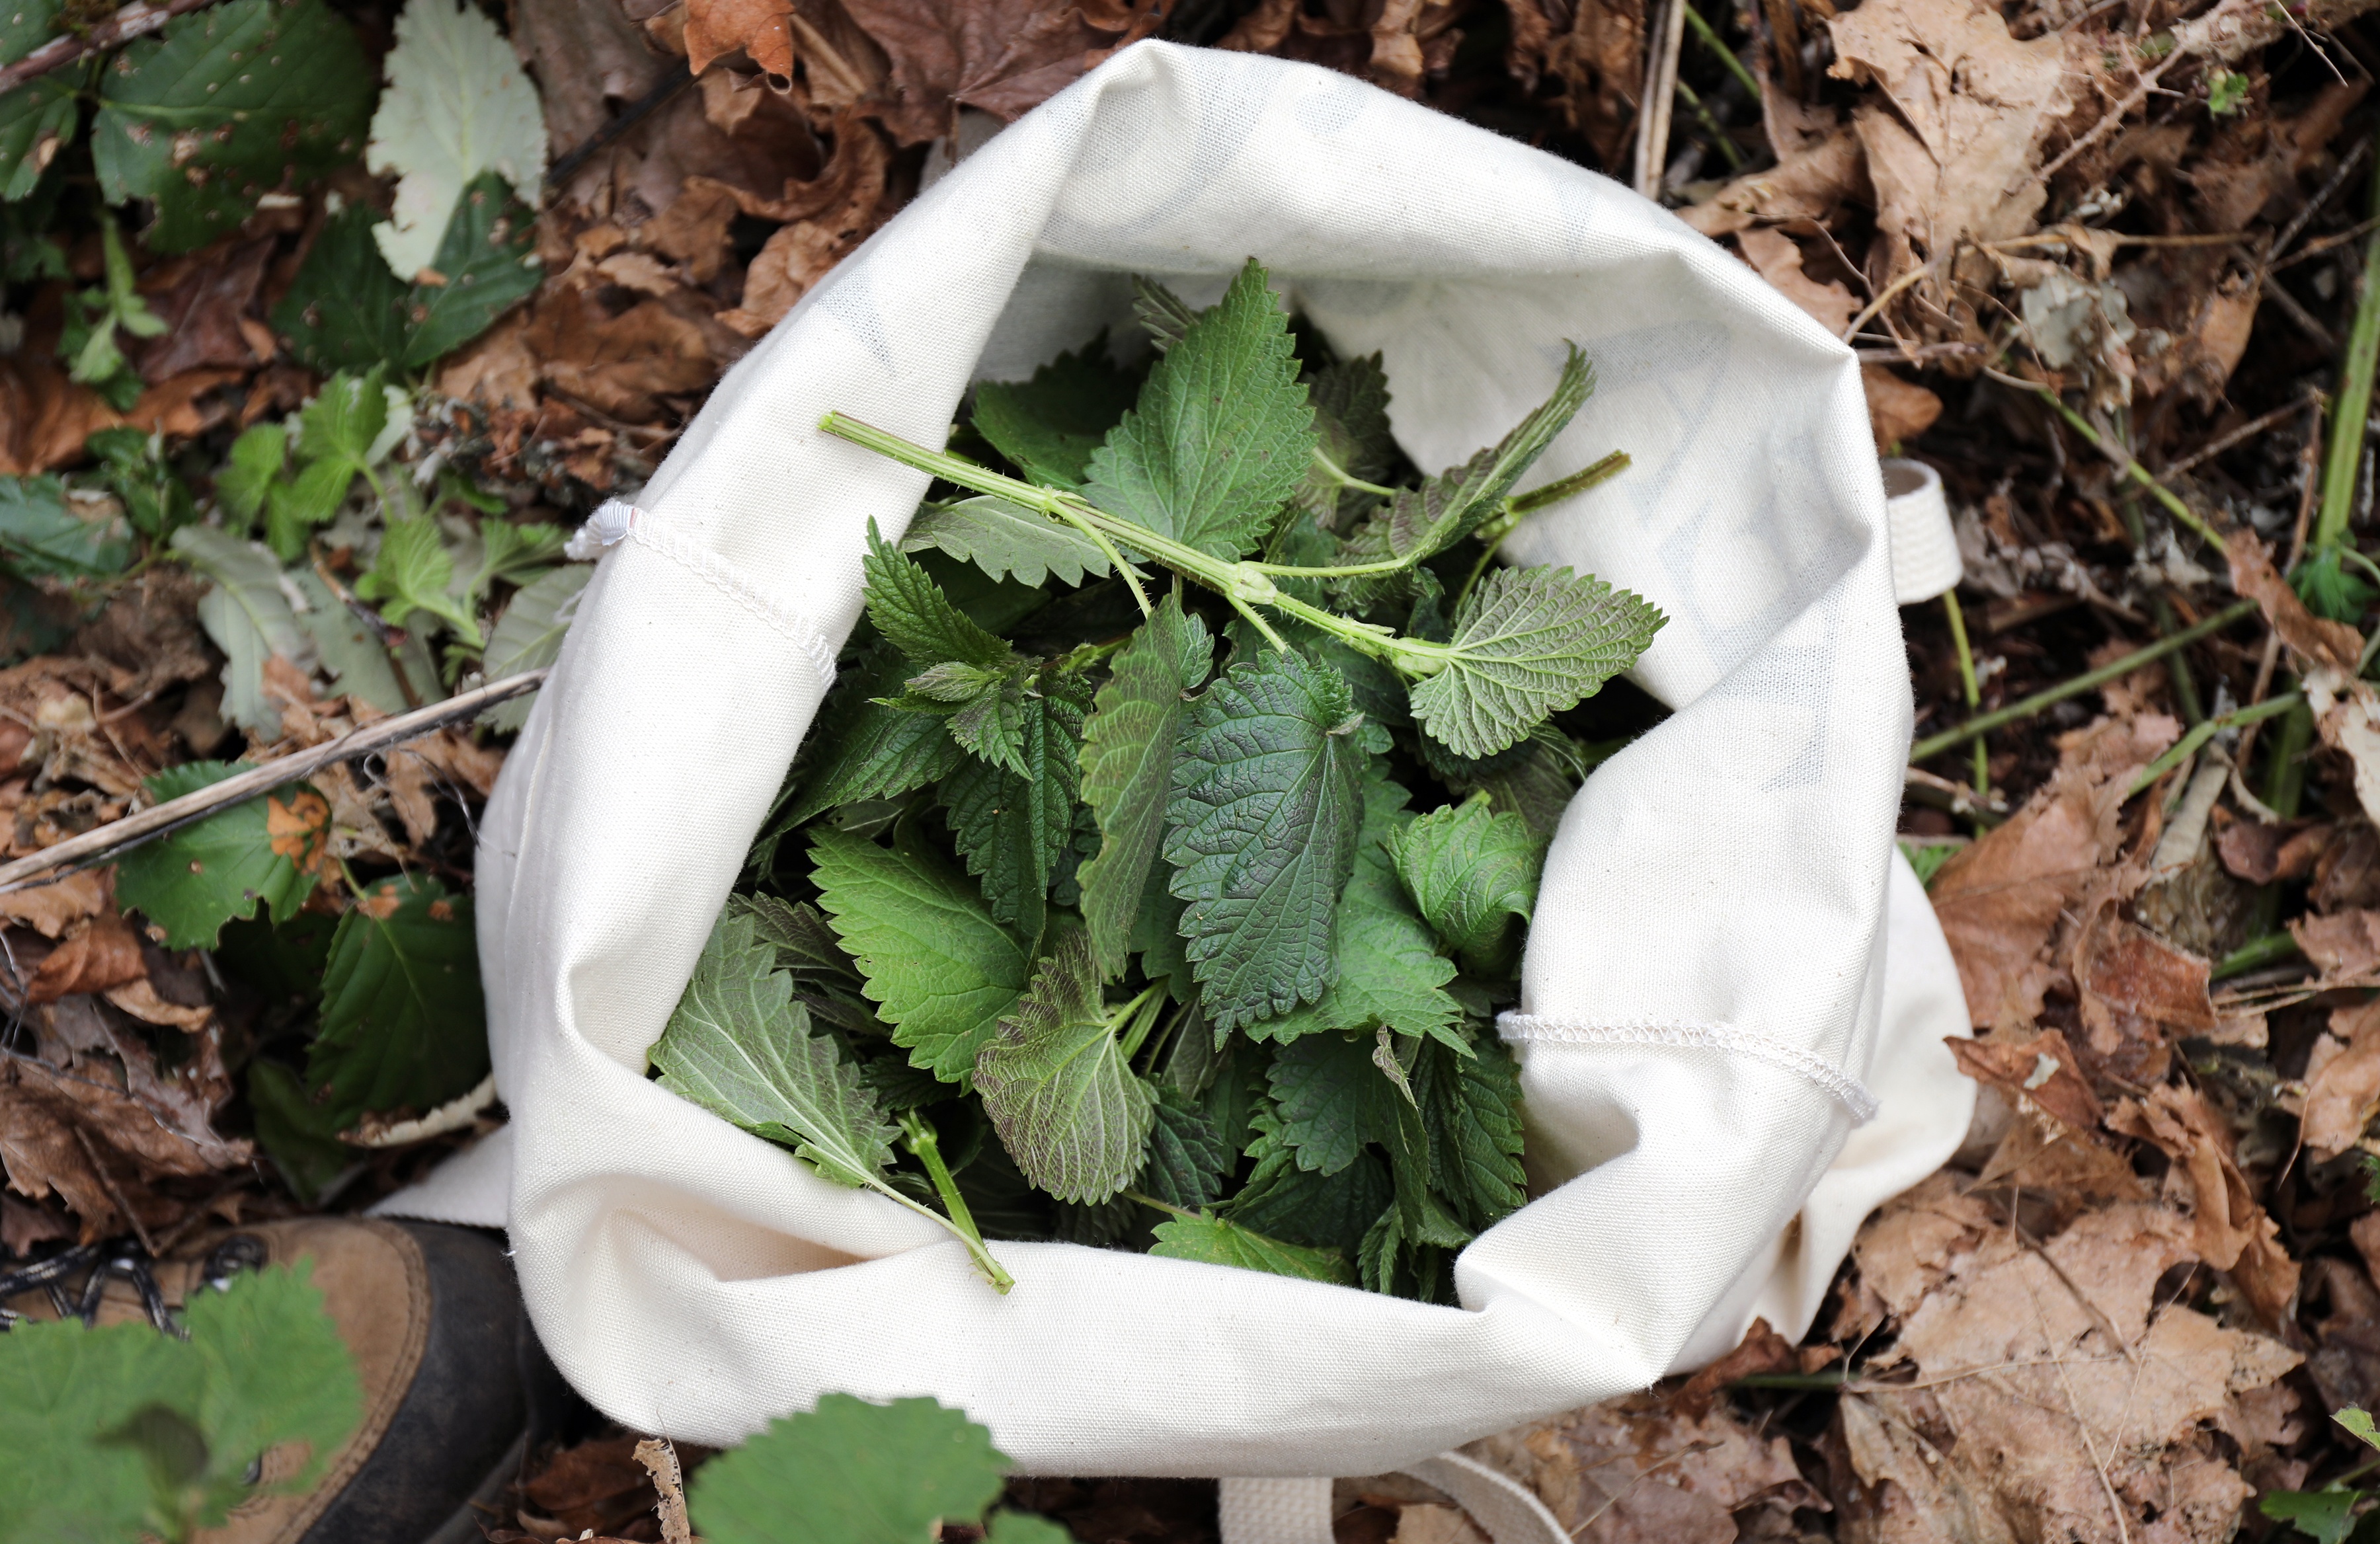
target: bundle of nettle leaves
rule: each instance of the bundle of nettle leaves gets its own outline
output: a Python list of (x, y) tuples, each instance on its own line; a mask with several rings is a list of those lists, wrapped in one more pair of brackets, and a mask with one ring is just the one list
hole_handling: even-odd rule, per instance
[(732, 897), (651, 1058), (663, 1086), (797, 1153), (830, 1181), (872, 1188), (951, 1229), (997, 1287), (1012, 1285), (984, 1238), (1062, 1238), (1451, 1301), (1453, 1251), (1524, 1202), (1517, 1070), (1488, 1026), (1510, 1002), (1550, 824), (1588, 767), (1588, 750), (1548, 722), (1633, 663), (1665, 619), (1643, 599), (1563, 568), (1491, 568), (1493, 547), (1519, 518), (1608, 476), (1622, 456), (1518, 499), (1512, 489), (1590, 393), (1591, 370), (1573, 348), (1552, 396), (1494, 447), (1415, 487), (1381, 486), (1397, 463), (1378, 356), (1313, 364), (1327, 347), (1295, 334), (1254, 261), (1203, 314), (1143, 281), (1137, 308), (1156, 347), (1147, 376), (1111, 364), (1104, 340), (1015, 385), (983, 385), (953, 442), (981, 458), (928, 450), (836, 414), (823, 427), (939, 479), (898, 547), (870, 532), (865, 626), (751, 856), (755, 891)]

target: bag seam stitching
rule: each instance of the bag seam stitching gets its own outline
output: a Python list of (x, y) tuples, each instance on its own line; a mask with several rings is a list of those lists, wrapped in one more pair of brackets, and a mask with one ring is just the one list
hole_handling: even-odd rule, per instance
[(1805, 1078), (1843, 1104), (1856, 1126), (1868, 1124), (1878, 1112), (1879, 1103), (1864, 1084), (1812, 1052), (1784, 1043), (1768, 1034), (1729, 1024), (1692, 1020), (1621, 1022), (1597, 1025), (1507, 1010), (1497, 1018), (1500, 1037), (1510, 1043), (1645, 1045), (1719, 1050), (1766, 1063)]
[(600, 508), (587, 525), (605, 548), (626, 538), (673, 561), (746, 609), (799, 647), (824, 686), (832, 687), (836, 676), (837, 649), (800, 613), (779, 603), (736, 566), (709, 549), (695, 545), (672, 533), (652, 513), (615, 499)]

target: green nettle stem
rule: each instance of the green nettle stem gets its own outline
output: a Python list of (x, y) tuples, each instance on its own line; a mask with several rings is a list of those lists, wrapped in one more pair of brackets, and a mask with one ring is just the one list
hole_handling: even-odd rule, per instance
[[(1418, 559), (1331, 569), (1304, 569), (1222, 560), (1106, 512), (1074, 494), (1010, 477), (958, 455), (930, 450), (837, 412), (820, 421), (824, 431), (954, 484), (1028, 508), (1147, 554), (1152, 560), (1223, 595), (1276, 648), (1286, 650), (1286, 643), (1252, 608), (1259, 604), (1278, 609), (1378, 658), (1412, 678), (1427, 677), (1443, 669), (1455, 654), (1448, 646), (1402, 636), (1305, 603), (1277, 590), (1274, 576), (1351, 577), (1405, 570)], [(1100, 546), (1123, 572), (1122, 556), (1103, 539)], [(1145, 613), (1148, 603), (1134, 584)]]
[(919, 1159), (949, 1214), (946, 1218), (885, 1187), (885, 1194), (949, 1228), (967, 1248), (971, 1258), (989, 1282), (1004, 1296), (1014, 1285), (1014, 1278), (991, 1257), (965, 1201), (940, 1152), (938, 1133), (920, 1113), (914, 1110), (900, 1112), (896, 1117), (908, 1150)]

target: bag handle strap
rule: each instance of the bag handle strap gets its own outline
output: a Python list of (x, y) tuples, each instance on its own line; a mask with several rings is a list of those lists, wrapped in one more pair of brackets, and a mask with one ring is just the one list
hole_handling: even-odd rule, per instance
[[(1445, 1493), (1463, 1510), (1494, 1544), (1572, 1544), (1569, 1534), (1534, 1491), (1507, 1476), (1457, 1451), (1407, 1466), (1402, 1472)], [(1330, 1478), (1225, 1478), (1219, 1482), (1219, 1519), (1221, 1544), (1335, 1544), (1331, 1528), (1332, 1482)]]

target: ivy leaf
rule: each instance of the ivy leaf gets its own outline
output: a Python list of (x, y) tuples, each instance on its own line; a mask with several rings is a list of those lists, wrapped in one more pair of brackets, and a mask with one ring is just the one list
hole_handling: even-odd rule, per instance
[(110, 204), (140, 198), (156, 200), (157, 221), (144, 237), (152, 251), (184, 252), (236, 230), (266, 190), (287, 190), (352, 157), (362, 143), (375, 90), (370, 70), (351, 28), (320, 0), (233, 0), (225, 5), (169, 22), (156, 37), (133, 42), (98, 78), (100, 109), (93, 127), (92, 149), (102, 191)]
[(1101, 997), (1101, 979), (1085, 932), (1066, 927), (1012, 1014), (978, 1053), (974, 1080), (987, 1114), (1018, 1167), (1036, 1186), (1062, 1201), (1095, 1204), (1119, 1192), (1144, 1165), (1156, 1102), (1154, 1092), (1129, 1067)]
[(923, 504), (903, 537), (902, 549), (909, 553), (931, 548), (975, 565), (994, 579), (1006, 578), (1038, 587), (1053, 576), (1070, 586), (1110, 573), (1108, 560), (1087, 535), (1036, 512), (987, 494), (949, 504)]
[(208, 526), (189, 525), (176, 531), (169, 543), (177, 555), (212, 584), (198, 602), (198, 615), (208, 634), (225, 653), (223, 716), (244, 730), (275, 738), (281, 730), (281, 711), (263, 695), (262, 670), (266, 659), (276, 655), (301, 666), (310, 661), (309, 642), (279, 582), (281, 569), (265, 549)]
[(474, 648), (481, 646), (481, 634), (477, 622), (452, 592), (454, 564), (434, 517), (423, 515), (408, 519), (386, 520), (372, 569), (355, 583), (355, 593), (362, 598), (382, 601), (381, 612), (393, 626), (405, 627), (415, 611), (425, 611), (447, 623), (463, 642)]
[(1281, 1117), (1269, 1099), (1258, 1097), (1248, 1116), (1255, 1136), (1246, 1152), (1255, 1164), (1247, 1180), (1223, 1209), (1227, 1214), (1246, 1227), (1290, 1242), (1335, 1249), (1351, 1258), (1357, 1252), (1368, 1228), (1395, 1197), (1387, 1165), (1371, 1151), (1359, 1151), (1348, 1166), (1330, 1175), (1300, 1166), (1297, 1149), (1283, 1138)]
[(951, 660), (990, 668), (1003, 666), (1013, 657), (1007, 644), (968, 619), (949, 601), (940, 585), (916, 561), (883, 540), (871, 519), (868, 531), (868, 550), (863, 561), (868, 615), (880, 633), (920, 669)]
[[(535, 211), (508, 194), (503, 176), (490, 170), (466, 184), (455, 199), (425, 272), (419, 272), (403, 308), (407, 330), (401, 360), (407, 369), (421, 370), (481, 333), (499, 317), (535, 292), (543, 274), (535, 252)], [(417, 1), (404, 15), (443, 7), (447, 0)], [(515, 59), (511, 47), (499, 42), (496, 52), (509, 65)], [(401, 217), (405, 192), (401, 186), (398, 196)], [(373, 227), (376, 235), (390, 229), (383, 224)], [(466, 6), (465, 14), (478, 17), (477, 9)], [(541, 127), (535, 134), (542, 146)]]
[(1204, 682), (1211, 665), (1212, 641), (1201, 618), (1184, 614), (1178, 593), (1169, 595), (1111, 660), (1111, 678), (1100, 689), (1083, 730), (1082, 798), (1097, 814), (1101, 838), (1099, 853), (1080, 868), (1081, 908), (1101, 971), (1110, 979), (1121, 973), (1153, 862), (1160, 845), (1183, 729), (1190, 715), (1186, 697)]
[(863, 975), (866, 994), (894, 1030), (894, 1043), (911, 1051), (910, 1063), (964, 1087), (971, 1079), (978, 1052), (1027, 984), (1030, 960), (1014, 936), (996, 923), (972, 887), (925, 855), (889, 850), (861, 838), (825, 827), (812, 833), (813, 875), (821, 907)]
[(375, 229), (376, 242), (395, 275), (409, 281), (426, 265), (454, 281), (456, 273), (443, 262), (442, 232), (452, 245), (451, 217), (468, 188), (492, 194), (490, 204), (502, 203), (504, 181), (532, 197), (544, 173), (547, 136), (539, 100), (508, 41), (483, 11), (454, 0), (413, 0), (395, 19), (395, 44), (383, 61), (387, 82), (371, 119), (366, 165), (373, 174), (400, 174), (390, 221)]
[(973, 425), (1006, 458), (1037, 483), (1075, 489), (1085, 481), (1091, 456), (1116, 424), (1136, 383), (1135, 374), (1111, 362), (1104, 332), (1096, 340), (1038, 368), (1028, 381), (1021, 383), (985, 382), (977, 387)]
[[(167, 948), (213, 947), (226, 921), (255, 917), (261, 902), (277, 923), (293, 917), (315, 887), (321, 840), (327, 837), (328, 809), (312, 790), (298, 785), (241, 802), (126, 853), (117, 862), (115, 889), (119, 904), (140, 912), (164, 931)], [(181, 797), (249, 768), (249, 764), (200, 761), (171, 767), (143, 781), (152, 804)], [(319, 821), (308, 819), (319, 808)]]
[(1286, 1042), (1320, 1031), (1354, 1031), (1385, 1025), (1402, 1034), (1451, 1036), (1461, 1008), (1443, 988), (1456, 974), (1454, 964), (1438, 954), (1429, 932), (1402, 892), (1385, 843), (1413, 818), (1402, 810), (1410, 795), (1384, 776), (1368, 774), (1364, 780), (1365, 814), (1354, 873), (1339, 902), (1336, 952), (1338, 982), (1320, 1000), (1245, 1030), (1252, 1038)]
[(64, 483), (55, 476), (0, 478), (0, 558), (17, 573), (32, 577), (97, 577), (121, 573), (132, 561), (131, 533), (119, 514), (99, 513), (112, 508), (103, 501), (93, 510), (98, 518), (85, 518), (69, 505)]
[[(1011, 1462), (992, 1446), (989, 1430), (930, 1398), (906, 1398), (880, 1406), (844, 1393), (821, 1395), (814, 1411), (772, 1420), (765, 1430), (702, 1466), (692, 1481), (688, 1500), (693, 1523), (711, 1544), (932, 1544), (938, 1524), (971, 1525), (999, 1496)], [(994, 1544), (1046, 1544), (1012, 1529), (1004, 1514), (994, 1519)]]
[(1292, 1245), (1260, 1235), (1232, 1221), (1202, 1212), (1196, 1216), (1171, 1218), (1153, 1228), (1157, 1242), (1148, 1251), (1151, 1255), (1257, 1271), (1325, 1284), (1354, 1285), (1355, 1276), (1339, 1252)]
[(1212, 1121), (1183, 1092), (1170, 1085), (1160, 1085), (1148, 1135), (1146, 1164), (1133, 1183), (1138, 1191), (1166, 1204), (1194, 1210), (1212, 1205), (1219, 1199), (1234, 1165), (1233, 1155)]
[(1253, 549), (1270, 526), (1275, 512), (1305, 481), (1315, 440), (1305, 389), (1300, 382), (1285, 316), (1269, 290), (1266, 271), (1251, 259), (1217, 306), (1200, 316), (1151, 371), (1138, 399), (1091, 458), (1087, 497), (1111, 513), (1225, 561), (1238, 560)]
[(1461, 1056), (1439, 1043), (1420, 1046), (1415, 1080), (1420, 1085), (1420, 1104), (1428, 1139), (1433, 1189), (1452, 1200), (1465, 1224), (1481, 1232), (1526, 1203), (1519, 1070), (1506, 1048), (1492, 1036), (1486, 1036)]
[[(556, 660), (583, 594), (595, 571), (593, 565), (572, 562), (547, 572), (515, 593), (491, 633), (481, 669), (491, 682), (551, 665)], [(500, 732), (521, 729), (536, 698), (533, 693), (500, 706), (489, 714), (489, 722)]]
[(418, 874), (378, 881), (340, 921), (324, 974), (321, 1028), (307, 1064), (310, 1082), (331, 1092), (327, 1105), (346, 1126), (366, 1114), (407, 1108), (426, 1112), (468, 1092), (485, 1077), (490, 1068), (482, 994), (469, 897), (452, 893), (436, 878)]
[(663, 1088), (765, 1139), (790, 1146), (823, 1177), (844, 1187), (883, 1188), (898, 1130), (884, 1120), (858, 1064), (844, 1062), (832, 1037), (813, 1033), (808, 1009), (793, 1000), (794, 978), (776, 968), (776, 949), (759, 938), (755, 917), (731, 905), (715, 923), (690, 981), (650, 1055)]
[(1022, 698), (1017, 743), (1021, 772), (970, 757), (942, 780), (940, 789), (955, 843), (969, 871), (979, 878), (993, 917), (1030, 938), (1040, 933), (1049, 886), (1069, 844), (1080, 778), (1077, 736), (1084, 720), (1080, 678), (1051, 671), (1041, 678), (1041, 691)]
[(1539, 567), (1495, 570), (1481, 580), (1458, 609), (1451, 642), (1427, 657), (1443, 668), (1411, 686), (1409, 693), (1414, 717), (1439, 741), (1466, 757), (1484, 757), (1516, 742), (1550, 714), (1568, 709), (1634, 664), (1667, 618), (1637, 596), (1565, 569)]
[[(1378, 483), (1390, 473), (1397, 450), (1386, 416), (1390, 394), (1378, 352), (1369, 356), (1335, 362), (1316, 372), (1309, 388), (1319, 453), (1346, 475), (1357, 480)], [(1318, 465), (1312, 465), (1295, 497), (1326, 531), (1339, 528), (1347, 515), (1375, 496), (1346, 487)]]
[(1545, 848), (1519, 814), (1493, 812), (1488, 795), (1482, 791), (1459, 804), (1435, 810), (1386, 837), (1401, 884), (1446, 947), (1496, 975), (1508, 961), (1513, 923), (1530, 918), (1542, 873)]
[(889, 652), (880, 652), (867, 658), (847, 685), (838, 685), (836, 697), (807, 736), (805, 750), (820, 758), (806, 771), (798, 794), (771, 834), (781, 837), (829, 809), (860, 800), (890, 798), (937, 780), (958, 767), (964, 754), (949, 736), (944, 718), (894, 708), (873, 699), (900, 679), (901, 665)]
[(1532, 411), (1495, 446), (1478, 452), (1469, 462), (1425, 480), (1417, 489), (1400, 490), (1390, 501), (1384, 525), (1390, 550), (1397, 557), (1418, 561), (1438, 553), (1465, 537), (1500, 510), (1513, 486), (1575, 416), (1594, 389), (1593, 366), (1574, 345), (1569, 345), (1566, 360), (1549, 399)]
[(1337, 979), (1333, 921), (1338, 896), (1353, 870), (1361, 811), (1359, 781), (1366, 760), (1344, 679), (1293, 654), (1269, 654), (1232, 669), (1197, 701), (1175, 772), (1163, 855), (1174, 867), (1170, 891), (1188, 903), (1180, 926), (1208, 1018), (1220, 1032), (1275, 1016), (1320, 996)]
[(319, 371), (365, 368), (407, 357), (409, 289), (390, 271), (371, 235), (376, 221), (369, 207), (351, 203), (327, 220), (285, 296), (271, 314), (272, 324), (300, 361)]

